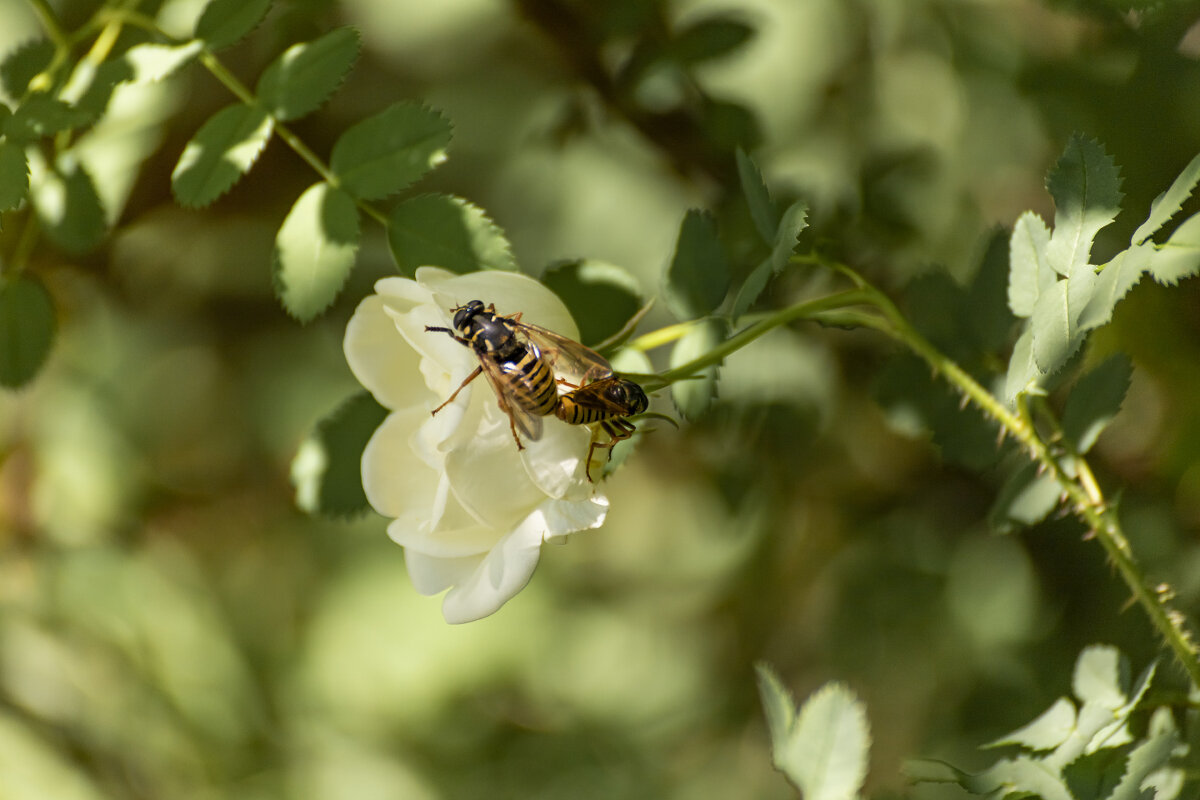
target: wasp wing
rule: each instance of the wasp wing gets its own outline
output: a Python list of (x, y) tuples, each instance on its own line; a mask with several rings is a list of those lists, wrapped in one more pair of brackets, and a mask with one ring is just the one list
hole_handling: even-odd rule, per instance
[(609, 388), (622, 379), (610, 376), (583, 386), (568, 393), (571, 402), (582, 408), (597, 411), (612, 417), (622, 417), (631, 414), (630, 409), (613, 400), (608, 392)]
[(575, 341), (542, 327), (524, 322), (515, 321), (514, 325), (539, 348), (558, 373), (579, 376), (582, 385), (613, 376), (613, 369), (609, 361), (593, 350)]
[(500, 407), (510, 419), (516, 430), (532, 442), (541, 439), (543, 427), (542, 418), (526, 410), (519, 401), (510, 379), (505, 376), (501, 365), (488, 356), (480, 356), (479, 361), (483, 371), (496, 394)]

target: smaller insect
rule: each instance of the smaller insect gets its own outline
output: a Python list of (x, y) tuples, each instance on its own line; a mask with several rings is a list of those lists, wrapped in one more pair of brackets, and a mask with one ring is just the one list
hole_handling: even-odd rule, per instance
[(631, 437), (637, 428), (626, 417), (646, 411), (649, 405), (648, 399), (641, 386), (631, 380), (611, 375), (576, 388), (560, 396), (555, 413), (558, 418), (569, 424), (595, 424), (610, 437), (608, 442), (601, 444), (594, 427), (585, 466), (585, 476), (591, 483), (590, 469), (594, 452), (597, 447), (607, 448), (610, 458), (613, 447), (619, 442)]

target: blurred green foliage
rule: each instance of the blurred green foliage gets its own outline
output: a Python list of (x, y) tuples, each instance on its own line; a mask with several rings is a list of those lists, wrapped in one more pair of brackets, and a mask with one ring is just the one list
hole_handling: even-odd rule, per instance
[[(952, 443), (912, 436), (914, 411), (875, 402), (890, 346), (872, 333), (797, 326), (776, 331), (726, 360), (712, 411), (678, 431), (659, 424), (607, 484), (613, 506), (605, 528), (546, 551), (532, 585), (494, 617), (454, 629), (442, 623), (437, 601), (416, 595), (379, 516), (348, 523), (317, 522), (295, 509), (288, 464), (312, 425), (356, 388), (340, 353), (345, 319), (376, 277), (394, 273), (386, 231), (364, 220), (356, 267), (328, 314), (301, 328), (273, 297), (271, 264), (276, 232), (314, 172), (276, 140), (254, 159), (253, 171), (210, 207), (181, 210), (172, 197), (172, 170), (195, 131), (235, 98), (206, 71), (189, 67), (158, 83), (114, 90), (110, 113), (77, 145), (78, 163), (34, 165), (95, 194), (110, 216), (53, 215), (53, 191), (34, 199), (44, 230), (25, 267), (49, 293), (59, 322), (51, 354), (34, 381), (0, 395), (0, 796), (7, 798), (784, 798), (793, 792), (773, 767), (752, 664), (765, 659), (799, 696), (836, 676), (865, 701), (873, 738), (868, 793), (906, 792), (898, 764), (915, 753), (980, 765), (976, 746), (1031, 719), (1064, 692), (1078, 651), (1095, 640), (1115, 643), (1141, 665), (1158, 651), (1150, 631), (1078, 523), (1059, 517), (1003, 539), (987, 532), (1003, 472), (956, 461)], [(754, 232), (763, 212), (742, 202), (736, 148), (752, 153), (781, 209), (805, 199), (810, 237), (900, 295), (924, 332), (992, 336), (1004, 319), (923, 319), (921, 299), (987, 283), (989, 234), (1031, 208), (1051, 219), (1043, 177), (1074, 130), (1099, 138), (1121, 167), (1126, 208), (1145, 209), (1200, 149), (1200, 10), (1195, 3), (874, 0), (789, 2), (501, 0), (296, 2), (234, 20), (208, 19), (215, 43), (254, 30), (220, 58), (248, 86), (288, 47), (352, 25), (362, 38), (358, 64), (325, 109), (294, 124), (308, 146), (327, 155), (343, 131), (399, 101), (426, 103), (454, 121), (450, 159), (414, 187), (478, 203), (507, 232), (517, 264), (532, 274), (583, 258), (622, 267), (649, 296), (662, 284), (687, 209), (710, 207), (733, 269), (748, 272), (765, 258)], [(1092, 450), (1103, 483), (1122, 490), (1123, 520), (1148, 572), (1172, 585), (1184, 610), (1200, 601), (1200, 377), (1196, 281), (1169, 290), (1146, 281), (1125, 300), (1094, 349), (1130, 354), (1134, 368), (1123, 410)], [(7, 102), (45, 66), (35, 3), (0, 0), (0, 53), (29, 55), (2, 72)], [(827, 287), (826, 275), (798, 272), (771, 284), (760, 301), (767, 308)], [(170, 0), (141, 8), (181, 37), (204, 3)], [(0, 249), (6, 264), (30, 246), (26, 211), (3, 216)], [(1101, 232), (1099, 249), (1118, 250), (1142, 217), (1134, 214)], [(67, 29), (88, 19), (98, 1), (50, 3)], [(642, 323), (647, 331), (673, 321), (662, 303)], [(937, 265), (958, 281), (926, 277)]]

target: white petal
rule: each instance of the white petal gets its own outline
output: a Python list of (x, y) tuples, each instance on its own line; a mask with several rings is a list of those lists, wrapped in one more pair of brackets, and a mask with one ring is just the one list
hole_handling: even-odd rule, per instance
[(527, 475), (542, 492), (551, 497), (582, 500), (591, 494), (592, 486), (586, 480), (583, 462), (589, 448), (590, 430), (585, 426), (572, 426), (555, 419), (547, 421), (542, 440), (527, 443), (527, 448), (522, 453), (522, 459)]
[(458, 623), (473, 621), (492, 614), (522, 589), (529, 581), (537, 564), (545, 531), (543, 517), (535, 512), (494, 547), (465, 580), (458, 582), (447, 594), (443, 602), (443, 615), (447, 622)]
[(363, 487), (369, 503), (376, 511), (385, 516), (405, 519), (410, 524), (431, 520), (431, 508), (440, 478), (440, 471), (423, 462), (409, 445), (410, 439), (429, 414), (421, 407), (410, 407), (390, 414), (374, 433), (365, 448), (362, 457), (362, 473)]
[(399, 333), (393, 321), (384, 311), (384, 302), (378, 295), (370, 295), (360, 303), (347, 326), (343, 347), (347, 362), (356, 378), (384, 406), (395, 409), (428, 402), (429, 393), (425, 386), (415, 378), (419, 363), (417, 355)]
[(604, 524), (610, 503), (606, 496), (598, 494), (582, 502), (562, 500), (549, 500), (538, 511), (542, 516), (546, 540), (585, 530), (597, 528)]
[(497, 410), (496, 414), (486, 416), (476, 433), (446, 454), (445, 470), (456, 498), (481, 523), (500, 530), (509, 530), (515, 526), (545, 499), (545, 495), (528, 477), (509, 429), (507, 417)]
[(418, 593), (427, 596), (435, 595), (469, 579), (472, 574), (484, 560), (484, 554), (467, 557), (448, 558), (427, 555), (415, 550), (405, 549), (405, 561), (407, 570), (414, 587)]

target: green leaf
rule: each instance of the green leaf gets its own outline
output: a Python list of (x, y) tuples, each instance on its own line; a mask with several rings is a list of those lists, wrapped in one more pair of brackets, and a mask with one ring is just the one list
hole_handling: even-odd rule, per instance
[(226, 107), (208, 119), (186, 146), (172, 174), (172, 188), (177, 201), (183, 206), (198, 207), (208, 205), (227, 191), (249, 170), (267, 144), (273, 132), (273, 120), (263, 108), (239, 104)]
[(1179, 211), (1183, 204), (1192, 194), (1200, 178), (1200, 155), (1196, 155), (1174, 181), (1169, 189), (1152, 202), (1149, 217), (1135, 232), (1130, 243), (1136, 245), (1142, 244), (1162, 228)]
[(1119, 172), (1112, 159), (1097, 141), (1076, 134), (1069, 140), (1065, 152), (1047, 177), (1047, 187), (1055, 202), (1056, 210), (1054, 229), (1047, 254), (1050, 266), (1063, 277), (1069, 275), (1088, 262), (1091, 246), (1098, 231), (1111, 223), (1119, 212), (1122, 197)]
[(1064, 436), (1080, 454), (1086, 453), (1115, 416), (1119, 410), (1130, 384), (1132, 365), (1129, 359), (1122, 355), (1114, 355), (1080, 378), (1070, 393), (1063, 410), (1061, 421)]
[(1053, 705), (1032, 722), (989, 743), (987, 747), (1018, 745), (1032, 751), (1047, 751), (1052, 750), (1064, 742), (1075, 729), (1076, 711), (1074, 704), (1068, 698), (1059, 698)]
[(59, 132), (85, 126), (91, 122), (93, 117), (90, 113), (71, 106), (64, 102), (44, 94), (32, 94), (17, 107), (13, 114), (4, 124), (4, 134), (11, 139), (20, 142), (30, 142)]
[(779, 216), (776, 208), (756, 163), (739, 147), (736, 151), (736, 158), (739, 176), (742, 188), (752, 220), (763, 241), (768, 244), (775, 243)]
[(1078, 349), (1086, 337), (1087, 331), (1080, 323), (1083, 312), (1093, 297), (1098, 278), (1093, 267), (1086, 262), (1077, 262), (1068, 278), (1057, 282), (1039, 297), (1030, 321), (1033, 337), (1033, 356), (1038, 367), (1043, 373), (1050, 374), (1057, 372)]
[(776, 233), (771, 255), (771, 259), (773, 271), (778, 274), (788, 266), (790, 258), (794, 253), (799, 235), (808, 226), (807, 217), (808, 209), (807, 204), (802, 201), (798, 201), (790, 206), (784, 213)]
[(1002, 760), (976, 776), (970, 776), (962, 786), (972, 793), (1011, 797), (1025, 797), (1030, 795), (1046, 800), (1075, 800), (1061, 777), (1040, 761), (1022, 756), (1012, 759)]
[(439, 266), (458, 273), (465, 273), (486, 269), (516, 270), (517, 266), (512, 255), (511, 247), (502, 230), (477, 206), (462, 198), (440, 194), (415, 196), (394, 207), (388, 221), (388, 241), (392, 255), (402, 273), (411, 276), (418, 267), (426, 265)]
[(144, 44), (136, 45), (124, 53), (123, 57), (132, 69), (132, 81), (141, 83), (161, 81), (173, 74), (179, 69), (193, 60), (203, 50), (203, 42), (194, 40), (180, 45), (172, 46), (156, 44)]
[(640, 289), (635, 278), (622, 268), (606, 262), (590, 260), (574, 260), (555, 263), (541, 276), (541, 282), (553, 291), (566, 305), (579, 327), (580, 339), (585, 344), (594, 345), (617, 333), (638, 311), (642, 305)]
[(1084, 649), (1077, 659), (1072, 682), (1073, 693), (1083, 703), (1114, 711), (1122, 707), (1127, 701), (1126, 691), (1130, 683), (1129, 663), (1118, 649), (1109, 645), (1093, 645)]
[[(692, 377), (679, 380), (671, 385), (672, 399), (679, 412), (688, 419), (694, 420), (706, 413), (716, 396), (718, 368), (715, 364), (697, 371)], [(704, 320), (692, 326), (689, 330), (676, 344), (670, 356), (670, 367), (674, 369), (707, 354), (724, 340), (726, 332), (725, 325), (718, 320)]]
[(1148, 737), (1129, 753), (1125, 769), (1113, 791), (1104, 800), (1138, 800), (1148, 796), (1143, 785), (1146, 779), (1154, 772), (1167, 765), (1180, 742), (1170, 708), (1162, 707), (1156, 710), (1152, 718)]
[(1058, 281), (1047, 261), (1047, 255), (1050, 239), (1050, 233), (1042, 219), (1032, 211), (1026, 211), (1017, 221), (1010, 240), (1010, 263), (1008, 293), (1009, 306), (1017, 317), (1030, 317), (1040, 297)]
[(291, 478), (296, 491), (296, 505), (308, 513), (343, 518), (352, 516), (368, 509), (368, 503), (362, 486), (361, 469), (362, 452), (374, 432), (387, 416), (388, 410), (376, 402), (369, 392), (363, 391), (351, 396), (329, 415), (320, 421), (307, 439), (301, 444), (292, 462)]
[(443, 115), (427, 107), (410, 102), (401, 102), (372, 117), (358, 123), (343, 133), (333, 147), (330, 166), (345, 190), (358, 199), (377, 199), (399, 192), (446, 159), (445, 152), (451, 138), (451, 124)]
[(360, 237), (358, 213), (353, 200), (347, 193), (321, 182), (310, 187), (294, 204), (277, 235), (274, 254), (276, 290), (283, 304), (291, 315), (304, 322), (309, 321), (331, 304), (341, 289), (354, 263)]
[(196, 38), (202, 40), (210, 51), (215, 52), (233, 45), (247, 35), (261, 23), (271, 6), (271, 0), (212, 0), (205, 9), (197, 23), (195, 34)]
[(1006, 403), (1012, 407), (1018, 395), (1036, 388), (1040, 384), (1042, 376), (1034, 360), (1032, 350), (1033, 335), (1031, 325), (1026, 325), (1014, 345), (1007, 369), (1005, 380), (1004, 395)]
[(106, 217), (91, 176), (70, 151), (61, 154), (55, 165), (46, 165), (39, 155), (31, 155), (30, 168), (30, 199), (48, 239), (70, 254), (82, 254), (94, 248), (105, 236), (107, 229)]
[[(26, 42), (13, 49), (0, 65), (0, 80), (6, 93), (12, 98), (22, 98), (26, 94), (31, 80), (51, 64), (55, 51), (54, 44), (45, 38)], [(49, 90), (50, 85), (37, 87), (42, 91)]]
[(990, 239), (979, 266), (971, 282), (968, 286), (962, 311), (975, 352), (981, 354), (992, 354), (1010, 341), (1015, 319), (1006, 301), (1006, 290), (1010, 267), (1009, 240), (1002, 229), (997, 229)]
[(1036, 463), (1026, 463), (1009, 477), (1001, 489), (989, 514), (989, 523), (996, 532), (1006, 533), (1039, 523), (1057, 507), (1063, 489), (1049, 472), (1040, 471)]
[(694, 319), (713, 311), (724, 298), (730, 282), (729, 266), (717, 236), (716, 223), (708, 213), (693, 209), (688, 211), (681, 225), (673, 259), (668, 269), (664, 293), (667, 304), (675, 315), (682, 320)]
[(1200, 213), (1189, 218), (1179, 225), (1164, 244), (1153, 249), (1148, 265), (1149, 272), (1158, 283), (1165, 285), (1174, 285), (1184, 278), (1197, 274), (1200, 269)]
[(29, 188), (29, 171), (24, 148), (10, 140), (0, 141), (0, 211), (12, 210), (18, 207), (28, 194)]
[(791, 699), (776, 676), (760, 666), (758, 670), (760, 691), (766, 711), (771, 738), (774, 764), (799, 788), (806, 800), (851, 800), (858, 797), (866, 775), (870, 738), (868, 723), (863, 705), (847, 687), (838, 683), (828, 683), (808, 698), (795, 716), (789, 710)]
[(43, 365), (50, 351), (56, 328), (55, 312), (50, 295), (39, 281), (27, 275), (20, 275), (12, 279), (0, 281), (0, 385), (11, 389), (20, 387), (32, 379)]
[(724, 16), (716, 16), (701, 20), (685, 28), (677, 33), (668, 45), (668, 52), (679, 64), (687, 66), (722, 57), (731, 53), (745, 44), (754, 34), (754, 29), (748, 25), (733, 18)]
[(1091, 330), (1108, 323), (1111, 319), (1115, 306), (1139, 281), (1158, 252), (1153, 244), (1132, 246), (1116, 255), (1112, 261), (1105, 265), (1097, 277), (1091, 296), (1080, 315), (1079, 326), (1085, 330)]
[(318, 109), (340, 85), (358, 57), (361, 46), (359, 34), (353, 28), (345, 27), (334, 30), (314, 41), (292, 46), (272, 62), (263, 73), (257, 85), (256, 92), (260, 100), (277, 120), (285, 121), (300, 118)]
[(747, 312), (761, 295), (775, 273), (772, 259), (769, 255), (755, 267), (742, 283), (738, 290), (731, 307), (731, 316), (735, 321)]

